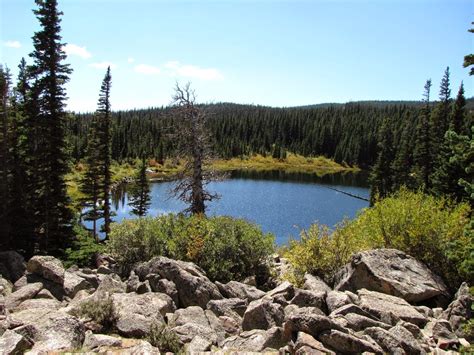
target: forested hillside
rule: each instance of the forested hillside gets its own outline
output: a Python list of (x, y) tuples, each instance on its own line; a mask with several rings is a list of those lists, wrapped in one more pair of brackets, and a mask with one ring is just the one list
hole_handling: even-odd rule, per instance
[[(203, 106), (208, 115), (209, 128), (215, 141), (216, 152), (223, 158), (228, 158), (256, 154), (282, 155), (286, 150), (306, 156), (323, 155), (334, 159), (338, 162), (344, 162), (366, 168), (374, 164), (377, 154), (377, 133), (384, 119), (389, 120), (394, 137), (393, 145), (398, 145), (403, 129), (413, 132), (418, 123), (419, 113), (424, 104), (422, 101), (367, 101), (342, 104), (326, 104), (289, 108), (275, 108), (260, 106), (221, 103)], [(144, 155), (160, 160), (173, 155), (173, 143), (170, 135), (175, 124), (167, 108), (151, 108), (139, 110), (113, 112), (112, 158), (119, 161)], [(73, 157), (79, 161), (84, 155), (88, 129), (93, 114), (75, 114), (69, 122), (70, 139), (73, 147)], [(474, 105), (474, 99), (469, 99), (466, 106), (470, 111)], [(414, 140), (416, 135), (411, 135), (409, 139)]]

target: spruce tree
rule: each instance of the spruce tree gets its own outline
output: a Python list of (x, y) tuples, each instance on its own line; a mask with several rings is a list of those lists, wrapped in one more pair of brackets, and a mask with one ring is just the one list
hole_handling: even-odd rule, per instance
[(433, 163), (432, 158), (430, 132), (430, 99), (431, 79), (428, 79), (425, 84), (423, 97), (424, 106), (420, 111), (418, 119), (418, 123), (416, 129), (416, 137), (414, 150), (413, 154), (415, 178), (418, 186), (425, 190), (430, 189), (430, 176), (432, 172)]
[(38, 7), (34, 12), (42, 28), (34, 34), (33, 39), (34, 51), (29, 55), (35, 60), (30, 69), (34, 79), (32, 86), (38, 111), (33, 118), (38, 128), (35, 134), (36, 148), (35, 163), (38, 186), (35, 203), (33, 207), (37, 222), (36, 231), (41, 252), (57, 255), (61, 255), (70, 244), (72, 235), (72, 212), (68, 206), (69, 200), (66, 191), (65, 175), (68, 171), (68, 157), (66, 153), (64, 128), (65, 122), (65, 116), (64, 109), (66, 97), (64, 85), (69, 79), (68, 75), (72, 72), (68, 65), (63, 63), (66, 58), (60, 34), (60, 17), (63, 13), (57, 10), (57, 0), (35, 0)]
[(378, 198), (383, 198), (389, 195), (393, 190), (393, 173), (391, 166), (394, 159), (395, 152), (394, 152), (392, 131), (387, 118), (382, 124), (379, 134), (378, 145), (379, 150), (376, 162), (371, 172), (370, 180), (371, 188), (371, 195), (370, 200), (372, 206)]
[(466, 110), (465, 108), (466, 104), (466, 100), (464, 94), (464, 87), (463, 83), (461, 83), (456, 99), (454, 103), (453, 109), (450, 121), (450, 129), (458, 134), (469, 134), (470, 129), (469, 124), (466, 119)]
[(98, 138), (99, 144), (98, 148), (100, 157), (103, 163), (101, 175), (103, 176), (102, 197), (103, 201), (103, 211), (105, 239), (109, 238), (111, 219), (112, 216), (110, 202), (111, 178), (111, 106), (110, 101), (111, 79), (110, 67), (108, 67), (101, 86), (98, 103), (98, 108), (96, 114), (99, 123), (98, 132)]
[(142, 162), (135, 178), (135, 182), (129, 194), (129, 204), (132, 208), (132, 213), (136, 216), (141, 217), (145, 216), (150, 205), (150, 189), (148, 179), (146, 173), (147, 167), (146, 160), (143, 158)]
[(0, 180), (0, 201), (3, 201), (0, 204), (0, 246), (4, 250), (10, 246), (10, 231), (9, 206), (8, 201), (10, 201), (9, 176), (9, 170), (10, 164), (8, 143), (9, 117), (9, 109), (10, 91), (11, 77), (8, 69), (4, 69), (0, 64)]
[[(470, 75), (474, 75), (474, 54), (469, 54), (464, 57), (464, 62), (463, 66), (466, 68), (471, 67), (470, 70)], [(474, 33), (474, 28), (472, 28), (468, 30), (469, 32)], [(474, 21), (470, 24), (474, 25)]]

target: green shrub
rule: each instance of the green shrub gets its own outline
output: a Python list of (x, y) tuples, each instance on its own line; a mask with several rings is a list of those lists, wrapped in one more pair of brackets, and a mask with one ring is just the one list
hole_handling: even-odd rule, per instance
[(419, 192), (412, 192), (402, 188), (400, 191), (389, 197), (377, 202), (372, 208), (366, 209), (354, 220), (338, 226), (332, 234), (325, 228), (313, 225), (308, 232), (304, 232), (300, 242), (292, 241), (285, 255), (295, 267), (295, 277), (299, 277), (307, 271), (330, 280), (334, 272), (349, 260), (353, 253), (364, 250), (384, 247), (399, 249), (425, 263), (431, 270), (444, 278), (451, 288), (456, 288), (462, 280), (472, 281), (473, 274), (463, 267), (470, 259), (474, 241), (462, 232), (469, 219), (470, 208), (468, 204), (453, 205), (445, 199), (433, 197)]
[(133, 220), (128, 220), (113, 225), (107, 249), (127, 272), (135, 263), (149, 260), (155, 256), (165, 256), (175, 259), (194, 262), (205, 270), (210, 279), (224, 282), (234, 279), (242, 279), (248, 276), (259, 274), (261, 267), (273, 251), (273, 243), (274, 237), (270, 234), (264, 234), (259, 227), (244, 220), (221, 216), (217, 217), (189, 216), (169, 214), (155, 218), (150, 217)]
[(178, 337), (167, 325), (163, 323), (161, 324), (153, 323), (150, 329), (150, 333), (147, 338), (147, 339), (151, 345), (160, 349), (160, 352), (171, 352), (177, 354), (181, 352), (182, 346), (181, 342)]
[(104, 298), (88, 300), (81, 304), (75, 314), (77, 316), (89, 318), (98, 324), (102, 325), (105, 330), (111, 330), (115, 325), (117, 318), (117, 314), (111, 297), (109, 296)]
[(96, 241), (91, 234), (85, 228), (78, 224), (76, 224), (73, 229), (74, 231), (75, 237), (72, 244), (72, 247), (65, 250), (65, 258), (63, 261), (65, 268), (69, 267), (73, 265), (76, 265), (80, 267), (94, 267), (94, 258), (97, 253), (102, 253), (104, 250), (104, 245)]

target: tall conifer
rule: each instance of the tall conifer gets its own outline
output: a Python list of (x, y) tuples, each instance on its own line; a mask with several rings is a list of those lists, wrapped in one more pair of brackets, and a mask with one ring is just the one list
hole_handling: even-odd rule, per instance
[(38, 7), (34, 12), (41, 25), (41, 30), (35, 33), (33, 37), (34, 51), (29, 55), (35, 60), (30, 69), (34, 79), (32, 86), (34, 101), (33, 105), (37, 105), (37, 114), (30, 118), (35, 121), (36, 130), (33, 137), (36, 148), (35, 177), (38, 181), (36, 199), (33, 207), (38, 223), (36, 230), (40, 251), (56, 255), (61, 255), (65, 248), (70, 244), (72, 233), (72, 213), (68, 206), (69, 202), (66, 191), (65, 175), (68, 171), (68, 157), (66, 153), (64, 128), (65, 122), (65, 116), (64, 109), (66, 97), (64, 85), (69, 79), (68, 75), (72, 72), (69, 65), (62, 63), (66, 58), (60, 34), (60, 17), (63, 13), (57, 10), (57, 0), (35, 0)]
[(147, 165), (145, 159), (143, 159), (139, 169), (135, 178), (135, 181), (129, 195), (129, 204), (132, 208), (132, 213), (140, 217), (145, 216), (150, 205), (150, 189), (148, 180), (146, 174)]

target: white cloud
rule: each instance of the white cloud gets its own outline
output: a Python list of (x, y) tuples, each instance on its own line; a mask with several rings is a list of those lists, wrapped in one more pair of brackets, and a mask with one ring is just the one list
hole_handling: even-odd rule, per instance
[(112, 70), (117, 68), (118, 67), (116, 64), (109, 62), (105, 62), (107, 61), (103, 62), (92, 63), (88, 66), (98, 69), (107, 69), (110, 65), (110, 67)]
[(176, 76), (195, 78), (206, 80), (218, 80), (224, 78), (220, 71), (214, 68), (202, 68), (197, 66), (191, 65), (186, 65), (182, 64), (177, 61), (170, 61), (165, 64), (165, 68), (168, 69), (171, 75)]
[(130, 57), (129, 57), (127, 61), (129, 62), (127, 63), (132, 63), (136, 60), (134, 58)]
[(66, 44), (63, 48), (67, 55), (75, 55), (80, 57), (84, 59), (89, 59), (92, 55), (86, 48), (85, 46), (83, 47), (73, 44)]
[(157, 67), (149, 65), (144, 64), (140, 64), (135, 66), (134, 70), (139, 73), (146, 74), (156, 75), (161, 73), (161, 69)]
[(21, 43), (18, 41), (8, 41), (4, 42), (4, 45), (11, 48), (19, 48), (21, 47)]

